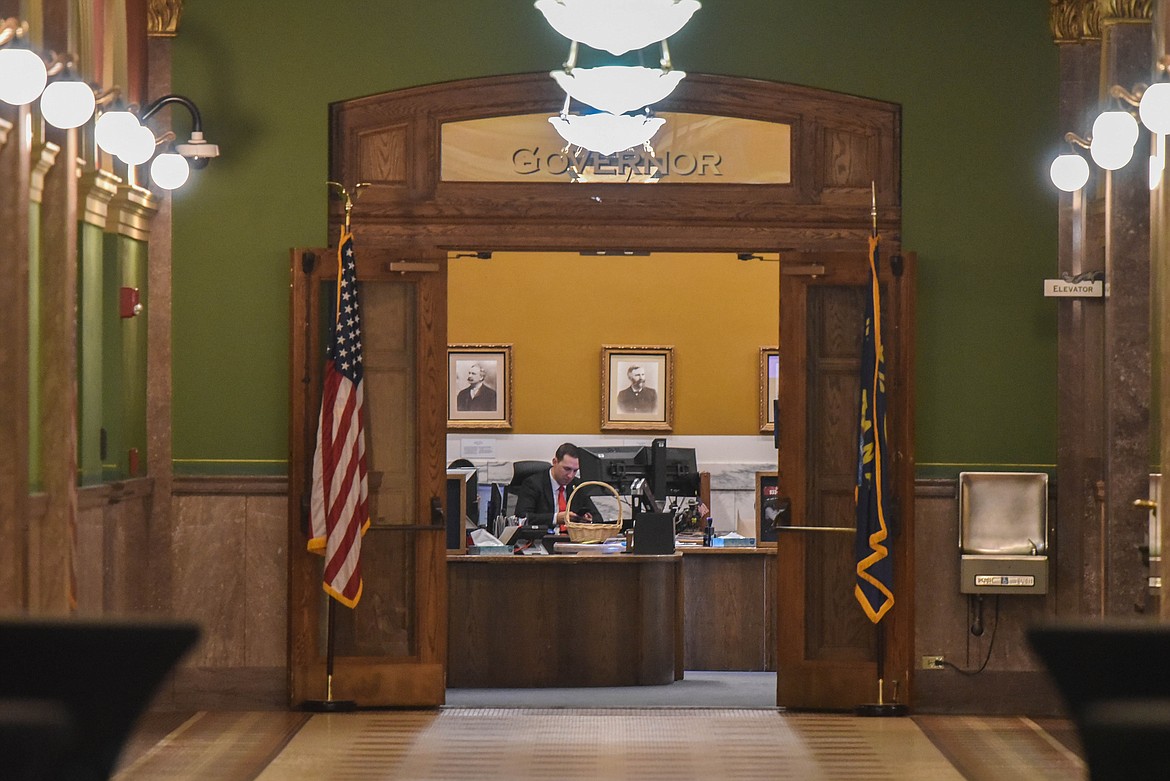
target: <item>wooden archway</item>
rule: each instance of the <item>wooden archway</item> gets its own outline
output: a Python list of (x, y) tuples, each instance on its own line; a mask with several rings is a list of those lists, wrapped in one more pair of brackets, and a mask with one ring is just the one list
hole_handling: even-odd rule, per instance
[[(370, 282), (419, 279), (413, 294), (421, 303), (412, 403), (420, 439), (414, 446), (414, 517), (399, 525), (408, 546), (393, 554), (413, 579), (406, 609), (417, 636), (378, 660), (354, 651), (352, 666), (363, 667), (365, 690), (341, 693), (371, 704), (440, 703), (447, 623), (444, 531), (425, 510), (443, 490), (444, 419), (441, 358), (446, 343), (444, 270), (451, 250), (562, 251), (619, 249), (637, 251), (780, 252), (782, 267), (840, 269), (842, 284), (857, 284), (845, 267), (854, 268), (871, 232), (871, 187), (876, 194), (878, 222), (886, 258), (900, 253), (900, 108), (893, 104), (796, 86), (748, 79), (691, 74), (657, 110), (781, 123), (791, 128), (791, 179), (785, 184), (594, 184), (442, 181), (442, 127), (449, 122), (557, 111), (564, 96), (544, 73), (484, 78), (425, 86), (340, 102), (331, 107), (330, 179), (350, 185), (368, 181), (351, 223), (362, 252), (358, 276)], [(912, 541), (913, 537), (912, 354), (913, 276), (885, 272), (882, 283), (891, 289), (896, 338), (887, 345), (888, 385), (901, 395), (905, 421), (892, 434), (895, 480), (902, 516), (894, 553), (899, 569), (899, 606), (887, 622), (887, 669), (906, 674), (902, 694), (908, 699), (913, 637)], [(320, 679), (318, 583), (303, 557), (296, 557), (290, 574), (294, 696), (301, 682)], [(296, 519), (305, 484), (316, 408), (294, 391), (290, 506)], [(311, 320), (315, 299), (294, 268), (293, 366), (311, 368), (315, 345)], [(844, 663), (857, 681), (874, 672), (864, 639), (844, 654), (796, 659), (802, 675), (838, 676)], [(808, 707), (842, 707), (828, 687), (800, 685), (785, 704)], [(780, 467), (785, 480), (801, 483), (806, 442), (801, 441)], [(816, 398), (781, 378), (781, 393), (813, 406)], [(794, 489), (794, 523), (804, 524), (804, 497), (816, 492)], [(334, 236), (345, 214), (338, 203), (329, 216)], [(803, 328), (780, 335), (782, 344), (803, 339)], [(793, 405), (777, 423), (807, 415)], [(302, 298), (311, 321), (295, 313)], [(815, 555), (796, 545), (800, 557)], [(802, 589), (800, 615), (807, 614)], [(783, 644), (777, 661), (786, 665)]]

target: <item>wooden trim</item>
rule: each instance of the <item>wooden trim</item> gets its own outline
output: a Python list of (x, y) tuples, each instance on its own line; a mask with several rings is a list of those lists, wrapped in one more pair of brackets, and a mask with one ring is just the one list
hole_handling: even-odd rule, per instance
[[(469, 250), (570, 250), (616, 248), (651, 251), (842, 250), (864, 247), (870, 224), (861, 216), (869, 213), (871, 180), (876, 182), (881, 230), (888, 240), (897, 241), (900, 227), (899, 107), (894, 104), (779, 83), (691, 73), (659, 109), (787, 123), (792, 127), (793, 180), (786, 185), (610, 185), (440, 182), (441, 129), (444, 122), (555, 110), (564, 98), (546, 72), (460, 81), (402, 90), (332, 105), (332, 179), (339, 181), (370, 181), (355, 228), (367, 250), (376, 247), (426, 251)], [(826, 132), (867, 139), (867, 164), (875, 167), (857, 175), (857, 186), (825, 185), (822, 171)], [(392, 134), (403, 139), (402, 158), (394, 173), (371, 171), (370, 155), (361, 150), (380, 134)], [(330, 220), (334, 230), (344, 222), (343, 206), (333, 203)], [(606, 224), (604, 247), (599, 247), (595, 224)]]
[(285, 477), (272, 477), (260, 476), (231, 478), (227, 477), (175, 476), (173, 480), (172, 495), (286, 495), (289, 489), (289, 480)]

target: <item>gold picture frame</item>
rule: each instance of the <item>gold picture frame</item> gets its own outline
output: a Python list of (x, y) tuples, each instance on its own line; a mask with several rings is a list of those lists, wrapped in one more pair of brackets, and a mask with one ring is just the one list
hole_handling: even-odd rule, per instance
[(448, 388), (447, 409), (447, 429), (511, 429), (513, 425), (513, 365), (511, 344), (454, 344), (447, 347)]
[(779, 364), (779, 347), (771, 346), (759, 348), (759, 427), (760, 433), (772, 433), (775, 429), (775, 402), (778, 398)]
[(628, 346), (604, 345), (601, 352), (601, 430), (658, 431), (670, 431), (673, 427), (674, 397), (674, 346)]

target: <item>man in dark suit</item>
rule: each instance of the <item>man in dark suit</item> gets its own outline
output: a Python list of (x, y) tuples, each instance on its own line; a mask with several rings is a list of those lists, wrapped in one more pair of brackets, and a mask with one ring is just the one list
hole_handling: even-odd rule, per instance
[(602, 517), (591, 499), (579, 493), (573, 500), (571, 509), (567, 506), (575, 488), (581, 482), (578, 476), (579, 466), (579, 452), (575, 445), (565, 442), (557, 450), (549, 470), (536, 473), (523, 482), (519, 490), (515, 513), (519, 517), (526, 517), (529, 525), (562, 526), (569, 520), (576, 522), (603, 521)]
[(626, 413), (654, 413), (657, 408), (657, 396), (656, 389), (646, 386), (646, 369), (640, 365), (634, 364), (627, 369), (627, 376), (631, 385), (617, 393), (617, 406), (620, 411)]
[(480, 363), (476, 362), (469, 367), (467, 377), (469, 385), (458, 393), (456, 406), (458, 411), (483, 411), (492, 412), (497, 410), (497, 396), (495, 391), (484, 383), (486, 373)]

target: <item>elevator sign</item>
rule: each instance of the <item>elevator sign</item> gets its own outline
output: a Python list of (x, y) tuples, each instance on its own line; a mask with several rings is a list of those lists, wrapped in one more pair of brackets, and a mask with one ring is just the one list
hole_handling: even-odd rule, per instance
[(1045, 279), (1044, 284), (1044, 297), (1064, 297), (1101, 298), (1104, 294), (1104, 280), (1069, 281), (1062, 279)]

